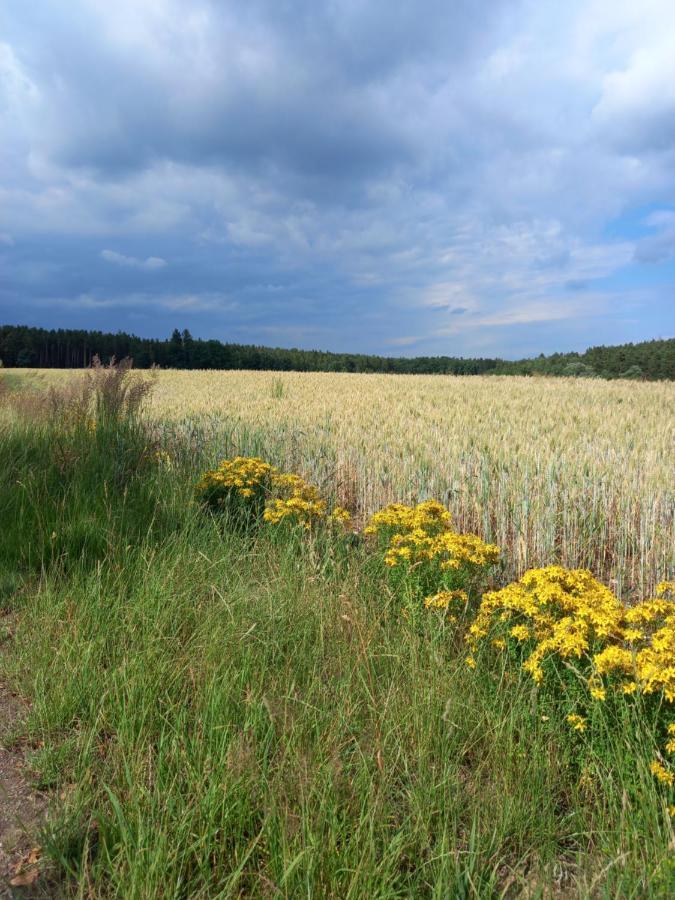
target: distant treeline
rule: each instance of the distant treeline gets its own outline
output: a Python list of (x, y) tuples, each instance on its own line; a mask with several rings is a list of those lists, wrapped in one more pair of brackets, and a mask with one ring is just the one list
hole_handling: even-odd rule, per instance
[(169, 339), (146, 339), (120, 332), (116, 333), (63, 329), (53, 330), (8, 325), (0, 327), (0, 360), (5, 367), (74, 368), (89, 366), (95, 355), (103, 361), (132, 357), (137, 368), (147, 368), (154, 365), (166, 368), (195, 369), (241, 369), (295, 371), (360, 372), (475, 375), (480, 374), (513, 374), (616, 378), (620, 377), (675, 380), (675, 339), (655, 340), (632, 344), (593, 347), (582, 353), (559, 353), (516, 361), (507, 361), (496, 358), (462, 358), (445, 356), (408, 358), (262, 347), (193, 338), (188, 330), (175, 330)]

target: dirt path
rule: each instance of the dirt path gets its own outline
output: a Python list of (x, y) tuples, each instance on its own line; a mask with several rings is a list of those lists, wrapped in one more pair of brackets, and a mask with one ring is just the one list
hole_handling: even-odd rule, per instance
[[(36, 836), (46, 811), (47, 799), (32, 788), (27, 778), (24, 753), (12, 745), (8, 739), (25, 712), (23, 704), (0, 683), (0, 900), (8, 898), (42, 898), (54, 895), (47, 885), (43, 876), (37, 877), (38, 868), (33, 864), (37, 857)], [(23, 884), (9, 884), (18, 878)]]

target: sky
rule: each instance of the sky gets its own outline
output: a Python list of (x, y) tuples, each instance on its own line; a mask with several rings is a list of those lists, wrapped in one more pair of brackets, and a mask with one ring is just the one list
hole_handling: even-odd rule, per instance
[(189, 0), (3, 0), (0, 32), (0, 323), (126, 331), (157, 338), (187, 327), (195, 337), (268, 345), (386, 354), (520, 357), (675, 334), (675, 8), (674, 0), (536, 0)]

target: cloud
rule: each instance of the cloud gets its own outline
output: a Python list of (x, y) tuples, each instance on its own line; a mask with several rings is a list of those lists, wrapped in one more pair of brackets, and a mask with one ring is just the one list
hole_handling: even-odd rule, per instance
[[(34, 80), (42, 86), (42, 111), (47, 127), (39, 130), (38, 141), (41, 151), (62, 165), (116, 174), (142, 169), (157, 158), (208, 165), (219, 164), (259, 173), (270, 167), (288, 172), (302, 182), (305, 190), (321, 189), (320, 181), (359, 180), (410, 158), (414, 141), (404, 117), (392, 115), (400, 103), (392, 89), (407, 69), (414, 76), (424, 58), (455, 72), (463, 58), (486, 40), (483, 15), (500, 11), (502, 0), (487, 0), (479, 14), (471, 0), (459, 0), (450, 8), (440, 0), (430, 0), (424, 17), (413, 0), (402, 0), (394, 11), (383, 0), (362, 4), (340, 0), (326, 9), (308, 0), (294, 2), (291, 13), (272, 0), (247, 4), (247, 10), (198, 0), (188, 10), (176, 0), (159, 0), (153, 3), (121, 2), (113, 7), (74, 0), (69, 16), (60, 14), (57, 4), (48, 4), (52, 29), (48, 38), (31, 29)], [(25, 28), (25, 12), (14, 15)], [(58, 80), (46, 76), (56, 70)]]
[[(172, 294), (159, 296), (142, 292), (109, 296), (86, 293), (73, 297), (61, 297), (58, 302), (70, 310), (90, 310), (94, 311), (113, 310), (166, 311), (170, 312), (227, 313), (236, 309), (236, 303), (224, 294)], [(54, 302), (54, 297), (47, 300), (50, 305)]]
[(127, 256), (111, 250), (106, 249), (101, 252), (100, 256), (107, 261), (122, 266), (148, 270), (156, 270), (164, 268), (167, 264), (166, 260), (161, 258), (152, 256), (142, 260), (132, 256)]
[(635, 249), (635, 261), (642, 263), (662, 263), (675, 258), (675, 229), (664, 230), (661, 234), (641, 239), (638, 243)]
[[(648, 46), (636, 46), (621, 67), (607, 73), (603, 79), (602, 94), (592, 113), (595, 122), (605, 138), (610, 140), (621, 150), (627, 153), (646, 151), (655, 153), (671, 151), (675, 142), (675, 79), (673, 75), (673, 35), (671, 27), (664, 27), (660, 33), (651, 32)], [(672, 5), (668, 11), (662, 4), (661, 11), (667, 19), (672, 18)]]
[(402, 336), (391, 338), (388, 342), (388, 346), (399, 347), (404, 347), (411, 346), (417, 344), (420, 340), (420, 336)]
[(675, 228), (675, 210), (660, 209), (662, 210), (657, 210), (648, 215), (644, 221), (644, 224), (649, 227), (656, 228), (662, 227), (665, 228)]
[(649, 215), (645, 220), (645, 226), (658, 230), (656, 234), (641, 238), (636, 244), (634, 256), (635, 262), (653, 264), (663, 263), (675, 258), (675, 210), (657, 210)]
[[(316, 341), (334, 349), (378, 351), (413, 338), (432, 352), (462, 353), (489, 346), (502, 355), (517, 355), (534, 344), (543, 351), (670, 332), (674, 324), (667, 286), (672, 285), (675, 109), (670, 41), (675, 18), (672, 0), (572, 0), (565, 4), (536, 4), (526, 0), (428, 0), (422, 13), (414, 0), (391, 4), (384, 0), (226, 4), (208, 0), (123, 0), (111, 5), (92, 0), (25, 2), (7, 0), (0, 46), (0, 123), (7, 138), (0, 146), (0, 229), (14, 240), (0, 292), (0, 316), (23, 315), (45, 324), (132, 328), (149, 305), (148, 333), (162, 333), (180, 323), (207, 337)], [(147, 277), (169, 265), (172, 279)]]

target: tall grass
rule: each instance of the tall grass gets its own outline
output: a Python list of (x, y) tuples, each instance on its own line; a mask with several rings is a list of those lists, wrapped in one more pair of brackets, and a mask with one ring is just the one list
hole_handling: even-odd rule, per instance
[(126, 365), (105, 367), (97, 364), (84, 376), (40, 394), (5, 391), (0, 424), (0, 451), (2, 455), (2, 476), (0, 480), (0, 507), (7, 526), (0, 529), (0, 565), (11, 574), (35, 571), (55, 563), (64, 568), (103, 560), (119, 540), (137, 541), (167, 517), (167, 509), (182, 501), (179, 490), (166, 496), (161, 504), (154, 490), (154, 473), (157, 468), (158, 451), (140, 417), (143, 403), (151, 387), (151, 380), (130, 374)]
[(533, 700), (531, 684), (499, 670), (477, 675), (468, 671), (451, 637), (439, 630), (416, 635), (395, 614), (367, 562), (358, 558), (340, 566), (268, 545), (223, 535), (213, 526), (194, 523), (181, 536), (123, 552), (116, 565), (72, 574), (67, 584), (43, 580), (37, 591), (17, 604), (20, 620), (6, 670), (33, 700), (29, 729), (37, 748), (33, 760), (42, 785), (61, 797), (46, 840), (49, 852), (71, 878), (71, 893), (132, 897), (255, 896), (510, 896), (563, 889), (572, 896), (667, 896), (672, 883), (669, 830), (634, 722), (612, 732), (602, 720), (578, 740), (544, 717)]
[[(381, 562), (362, 547), (282, 540), (264, 529), (255, 535), (229, 528), (188, 502), (193, 483), (206, 460), (181, 443), (168, 458), (157, 451), (140, 420), (69, 431), (53, 421), (20, 419), (11, 414), (0, 425), (0, 499), (23, 542), (3, 535), (0, 559), (13, 584), (2, 602), (14, 617), (12, 636), (2, 647), (2, 674), (32, 702), (24, 737), (33, 747), (32, 764), (40, 785), (51, 790), (54, 808), (42, 839), (69, 895), (85, 897), (497, 897), (501, 896), (668, 897), (674, 887), (673, 828), (648, 767), (652, 740), (626, 707), (609, 712), (602, 707), (583, 735), (564, 728), (528, 678), (494, 663), (471, 672), (464, 664), (465, 649), (456, 633), (431, 616), (413, 625), (400, 616), (400, 600), (390, 591)], [(44, 541), (89, 514), (100, 534), (94, 548), (85, 552), (78, 541), (64, 538), (58, 552), (29, 551), (32, 530)], [(65, 479), (57, 478), (65, 449), (69, 460)], [(128, 454), (119, 478), (119, 446)]]

